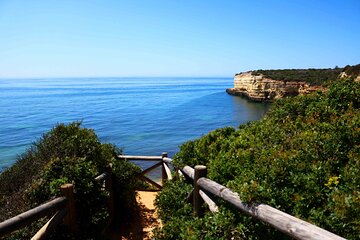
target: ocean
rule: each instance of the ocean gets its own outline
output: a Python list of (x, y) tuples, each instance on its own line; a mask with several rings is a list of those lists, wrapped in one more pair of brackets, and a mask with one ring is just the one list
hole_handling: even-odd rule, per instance
[(94, 129), (102, 141), (112, 143), (123, 149), (125, 155), (159, 155), (165, 151), (171, 156), (177, 152), (179, 145), (185, 142), (202, 136), (215, 129), (227, 126), (237, 126), (246, 122), (260, 119), (268, 111), (269, 105), (260, 103), (253, 103), (241, 98), (228, 95), (224, 90), (233, 86), (233, 78), (147, 78), (62, 78), (40, 79), (0, 79), (0, 172), (14, 163), (18, 155), (22, 153), (36, 140), (58, 123), (68, 123), (74, 121), (82, 121), (83, 126)]

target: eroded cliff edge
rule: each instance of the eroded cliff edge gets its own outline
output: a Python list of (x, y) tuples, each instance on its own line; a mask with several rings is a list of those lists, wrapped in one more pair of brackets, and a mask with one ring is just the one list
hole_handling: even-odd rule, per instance
[(241, 73), (235, 75), (234, 80), (234, 88), (230, 88), (225, 91), (232, 95), (241, 96), (245, 97), (251, 100), (260, 102), (267, 101), (271, 101), (282, 98), (288, 96), (295, 96), (301, 94), (307, 94), (316, 91), (325, 89), (321, 86), (312, 86), (306, 82), (302, 81), (291, 81), (277, 80), (266, 77), (262, 74), (254, 75), (252, 71)]

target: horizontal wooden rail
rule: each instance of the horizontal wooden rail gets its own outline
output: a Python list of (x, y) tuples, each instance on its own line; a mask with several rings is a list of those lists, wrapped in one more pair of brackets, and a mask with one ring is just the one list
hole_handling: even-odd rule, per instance
[[(140, 161), (157, 161), (159, 162), (145, 169), (140, 173), (138, 177), (154, 186), (159, 190), (161, 190), (166, 180), (170, 180), (172, 179), (171, 170), (167, 164), (168, 164), (172, 163), (173, 159), (169, 158), (167, 152), (163, 152), (160, 156), (148, 156), (126, 155), (118, 155), (118, 159), (122, 159)], [(154, 181), (144, 175), (151, 171), (161, 166), (161, 175), (162, 185), (160, 185)]]
[[(201, 189), (214, 195), (228, 202), (243, 212), (268, 224), (289, 236), (296, 239), (305, 240), (343, 240), (345, 239), (328, 231), (307, 222), (299, 219), (265, 204), (257, 203), (259, 204), (247, 204), (240, 199), (238, 194), (232, 191), (224, 186), (204, 177), (198, 178), (197, 184)], [(194, 169), (186, 165), (182, 170), (189, 178), (194, 179)], [(200, 190), (200, 194), (205, 201), (209, 200), (204, 192)], [(209, 206), (215, 207), (212, 201), (209, 201)]]
[(30, 210), (20, 214), (3, 222), (0, 223), (0, 237), (1, 237), (18, 229), (34, 221), (51, 213), (52, 211), (61, 209), (65, 207), (66, 205), (66, 201), (67, 201), (65, 197), (58, 197), (48, 202)]
[(241, 201), (237, 193), (235, 193), (226, 187), (206, 178), (200, 178), (198, 181), (199, 186), (205, 190), (221, 198), (230, 203), (237, 208), (243, 212), (260, 220), (270, 225), (288, 235), (296, 239), (305, 239), (314, 240), (319, 239), (326, 240), (345, 239), (334, 234), (316, 226), (285, 213), (272, 207), (265, 204), (255, 204), (249, 205)]
[[(4, 221), (0, 223), (0, 238), (3, 236), (8, 234), (25, 226), (26, 226), (42, 217), (48, 215), (55, 210), (59, 210), (37, 233), (32, 239), (43, 239), (48, 233), (53, 228), (64, 220), (64, 223), (69, 226), (74, 233), (76, 231), (75, 214), (76, 214), (74, 201), (73, 190), (73, 184), (65, 184), (61, 186), (61, 191), (64, 197), (59, 197), (52, 200), (39, 206), (29, 210), (14, 217)], [(112, 192), (113, 190), (111, 186), (111, 173), (112, 175), (111, 165), (106, 167), (106, 172), (101, 174), (93, 179), (98, 182), (105, 181), (106, 188), (110, 191), (109, 211), (113, 210)]]
[(194, 179), (194, 169), (188, 166), (185, 166), (182, 170), (182, 172), (186, 174), (189, 178)]
[(162, 156), (141, 156), (125, 155), (120, 155), (118, 156), (120, 159), (133, 160), (150, 161), (159, 161), (163, 159)]
[(173, 159), (171, 158), (165, 157), (161, 160), (163, 160), (163, 162), (170, 163), (172, 163)]

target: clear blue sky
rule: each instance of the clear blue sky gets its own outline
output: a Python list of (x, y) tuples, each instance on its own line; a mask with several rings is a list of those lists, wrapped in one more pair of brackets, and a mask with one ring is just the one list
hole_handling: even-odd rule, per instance
[(156, 0), (130, 1), (54, 0), (0, 0), (0, 77), (44, 77), (149, 76), (222, 76), (231, 77), (237, 72), (255, 69), (304, 68), (330, 67), (360, 64), (360, 0), (273, 0), (230, 1), (222, 0)]

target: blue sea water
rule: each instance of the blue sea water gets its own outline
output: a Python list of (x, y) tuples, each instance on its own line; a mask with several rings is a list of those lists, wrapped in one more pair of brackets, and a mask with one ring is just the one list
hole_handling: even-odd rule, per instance
[(125, 154), (144, 155), (159, 155), (164, 151), (169, 152), (170, 156), (178, 151), (178, 147), (183, 142), (197, 138), (217, 128), (228, 126), (234, 126), (254, 120), (260, 119), (268, 109), (268, 105), (257, 103), (253, 103), (241, 98), (228, 95), (225, 90), (233, 85), (233, 78), (57, 78), (55, 79), (0, 79), (0, 172), (15, 162), (17, 155), (23, 153), (30, 144), (58, 123), (65, 123), (82, 120), (84, 126), (95, 130), (103, 142), (111, 142), (122, 148)]

